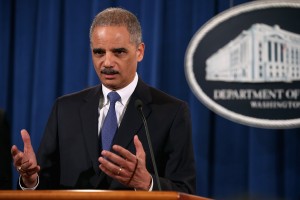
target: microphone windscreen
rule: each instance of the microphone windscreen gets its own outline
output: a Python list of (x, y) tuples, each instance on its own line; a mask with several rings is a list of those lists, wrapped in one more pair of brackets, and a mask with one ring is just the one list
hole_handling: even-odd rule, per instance
[(142, 101), (139, 99), (138, 98), (135, 102), (135, 107), (138, 109), (142, 107), (143, 105)]

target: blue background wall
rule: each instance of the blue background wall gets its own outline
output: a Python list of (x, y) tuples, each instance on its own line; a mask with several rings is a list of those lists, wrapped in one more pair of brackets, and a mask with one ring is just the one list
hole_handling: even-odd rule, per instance
[[(112, 6), (119, 6), (127, 9), (136, 14), (141, 22), (146, 50), (144, 59), (140, 65), (138, 71), (141, 77), (149, 84), (188, 102), (192, 113), (194, 146), (197, 165), (197, 194), (202, 196), (221, 199), (242, 198), (248, 196), (275, 199), (300, 199), (299, 187), (300, 183), (300, 144), (299, 129), (281, 130), (271, 130), (254, 128), (234, 123), (214, 114), (198, 101), (189, 88), (184, 73), (184, 60), (185, 52), (189, 42), (196, 31), (206, 22), (215, 15), (228, 8), (249, 1), (245, 0), (144, 0), (47, 0), (0, 0), (0, 107), (6, 110), (11, 126), (12, 142), (22, 148), (20, 131), (23, 127), (30, 131), (34, 148), (37, 149), (51, 108), (54, 101), (58, 96), (83, 89), (99, 83), (92, 65), (89, 44), (89, 27), (94, 16), (103, 9)], [(17, 180), (17, 174), (14, 170), (14, 187)]]

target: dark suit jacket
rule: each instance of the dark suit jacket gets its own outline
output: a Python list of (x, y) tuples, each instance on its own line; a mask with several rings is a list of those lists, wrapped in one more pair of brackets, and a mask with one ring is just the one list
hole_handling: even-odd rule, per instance
[(12, 161), (10, 151), (11, 145), (11, 141), (10, 128), (7, 119), (6, 119), (4, 111), (0, 110), (0, 162), (1, 160), (0, 169), (0, 189), (12, 189), (12, 176), (11, 163)]
[[(37, 156), (39, 165), (41, 166), (40, 177), (40, 183), (38, 189), (102, 189), (119, 190), (132, 189), (125, 186), (105, 175), (99, 168), (98, 158), (100, 154), (101, 146), (98, 139), (98, 107), (102, 92), (101, 85), (73, 94), (64, 96), (58, 99), (54, 106), (47, 125), (44, 134)], [(148, 171), (152, 174), (154, 181), (154, 191), (157, 187), (144, 128), (142, 121), (134, 104), (136, 99), (140, 99), (144, 103), (143, 110), (147, 120), (155, 156), (161, 184), (163, 190), (172, 190), (190, 193), (195, 193), (195, 173), (193, 149), (191, 138), (191, 124), (190, 115), (187, 104), (158, 90), (148, 86), (139, 79), (137, 87), (131, 97), (119, 128), (113, 142), (115, 144), (121, 145), (135, 154), (135, 150), (133, 142), (133, 137), (136, 133), (143, 144), (147, 157), (146, 163)]]

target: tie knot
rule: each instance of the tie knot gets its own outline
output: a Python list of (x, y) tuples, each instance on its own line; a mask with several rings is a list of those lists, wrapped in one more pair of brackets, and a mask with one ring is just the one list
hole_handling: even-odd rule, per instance
[(109, 100), (111, 104), (115, 104), (116, 102), (116, 101), (120, 100), (120, 96), (117, 92), (113, 91), (111, 92), (107, 95)]

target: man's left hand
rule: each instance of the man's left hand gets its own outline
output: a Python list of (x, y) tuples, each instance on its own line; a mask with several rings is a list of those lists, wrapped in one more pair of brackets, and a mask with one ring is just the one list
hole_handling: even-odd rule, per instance
[(101, 154), (102, 156), (98, 158), (100, 163), (99, 167), (104, 173), (123, 184), (129, 187), (132, 187), (139, 190), (148, 190), (152, 180), (152, 178), (150, 174), (146, 168), (146, 157), (145, 152), (141, 143), (136, 134), (134, 137), (134, 143), (136, 150), (136, 156), (124, 148), (118, 145), (113, 145), (112, 149), (115, 153), (108, 151), (102, 151)]

